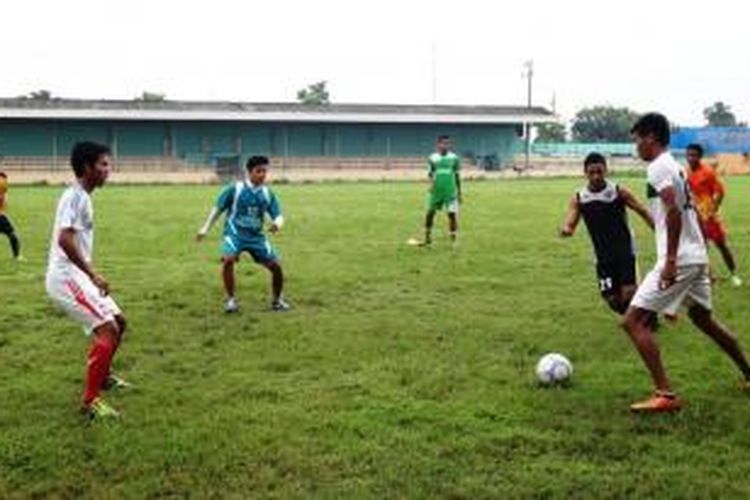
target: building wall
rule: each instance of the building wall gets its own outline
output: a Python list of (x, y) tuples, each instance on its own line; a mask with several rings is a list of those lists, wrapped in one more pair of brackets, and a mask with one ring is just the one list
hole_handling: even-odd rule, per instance
[(467, 155), (496, 155), (503, 162), (521, 149), (517, 127), (509, 125), (442, 125), (264, 123), (162, 122), (42, 121), (0, 120), (0, 157), (66, 157), (76, 141), (86, 139), (109, 143), (118, 158), (137, 157), (172, 156), (197, 164), (210, 164), (215, 157), (262, 154), (280, 157), (390, 157), (427, 155), (433, 148), (437, 134), (450, 134), (454, 139), (457, 152)]

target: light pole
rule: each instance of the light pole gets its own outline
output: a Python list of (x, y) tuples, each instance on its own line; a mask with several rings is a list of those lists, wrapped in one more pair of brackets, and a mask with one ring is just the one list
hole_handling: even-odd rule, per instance
[(431, 47), (431, 82), (432, 104), (435, 105), (437, 104), (437, 46), (437, 42), (433, 39)]
[(529, 121), (529, 117), (531, 113), (532, 103), (532, 95), (534, 68), (534, 63), (533, 58), (524, 62), (524, 70), (523, 77), (527, 79), (527, 107), (528, 114), (524, 122), (525, 148), (525, 169), (530, 168), (530, 156), (531, 140), (530, 133), (531, 125)]

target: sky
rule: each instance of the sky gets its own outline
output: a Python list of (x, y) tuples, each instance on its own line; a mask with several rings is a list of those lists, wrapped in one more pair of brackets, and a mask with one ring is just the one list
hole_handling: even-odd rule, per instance
[(266, 1), (56, 0), (3, 0), (0, 4), (0, 96), (12, 97), (45, 88), (58, 97), (131, 99), (145, 91), (164, 92), (170, 100), (294, 101), (298, 89), (320, 80), (328, 81), (332, 102), (444, 104), (526, 104), (526, 83), (522, 75), (524, 61), (534, 59), (533, 104), (555, 109), (563, 121), (569, 121), (580, 107), (603, 104), (631, 107), (639, 112), (661, 110), (674, 122), (683, 126), (703, 124), (702, 110), (719, 99), (729, 104), (740, 120), (750, 120), (749, 2), (734, 0), (629, 0), (525, 0), (518, 2), (462, 0), (299, 1), (283, 0)]

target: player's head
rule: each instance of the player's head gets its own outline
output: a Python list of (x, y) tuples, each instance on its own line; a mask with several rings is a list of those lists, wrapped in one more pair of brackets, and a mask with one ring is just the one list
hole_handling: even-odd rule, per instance
[(700, 144), (694, 143), (687, 146), (686, 151), (686, 158), (689, 165), (692, 170), (698, 168), (704, 155), (704, 149)]
[(436, 142), (438, 152), (444, 154), (450, 151), (452, 147), (452, 141), (450, 136), (446, 135), (440, 135), (437, 139), (437, 144)]
[(268, 158), (264, 156), (251, 156), (246, 163), (246, 167), (251, 182), (255, 185), (264, 184), (269, 164)]
[(4, 171), (0, 171), (0, 195), (2, 195), (7, 191), (8, 185), (7, 175)]
[(75, 144), (72, 150), (70, 160), (72, 168), (77, 178), (83, 180), (92, 187), (99, 187), (105, 184), (111, 168), (111, 151), (109, 147), (105, 145), (89, 141), (83, 141)]
[(648, 161), (652, 161), (668, 148), (670, 141), (670, 126), (669, 122), (665, 116), (659, 113), (647, 113), (639, 118), (633, 126), (630, 132), (636, 144), (638, 153), (641, 159)]
[(607, 170), (607, 164), (606, 159), (601, 153), (593, 152), (588, 154), (584, 161), (584, 172), (589, 181), (590, 187), (597, 189), (604, 187)]

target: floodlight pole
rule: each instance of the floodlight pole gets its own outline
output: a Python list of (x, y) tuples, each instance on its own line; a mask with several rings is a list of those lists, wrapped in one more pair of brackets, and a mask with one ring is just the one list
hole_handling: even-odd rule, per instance
[(435, 105), (437, 104), (437, 43), (433, 39), (431, 47), (431, 82), (432, 104)]
[(533, 60), (529, 60), (524, 63), (525, 71), (523, 75), (527, 80), (527, 116), (524, 122), (525, 146), (525, 169), (530, 168), (530, 158), (531, 140), (530, 135), (531, 125), (529, 119), (531, 113), (532, 103), (533, 75), (534, 75), (534, 64)]

